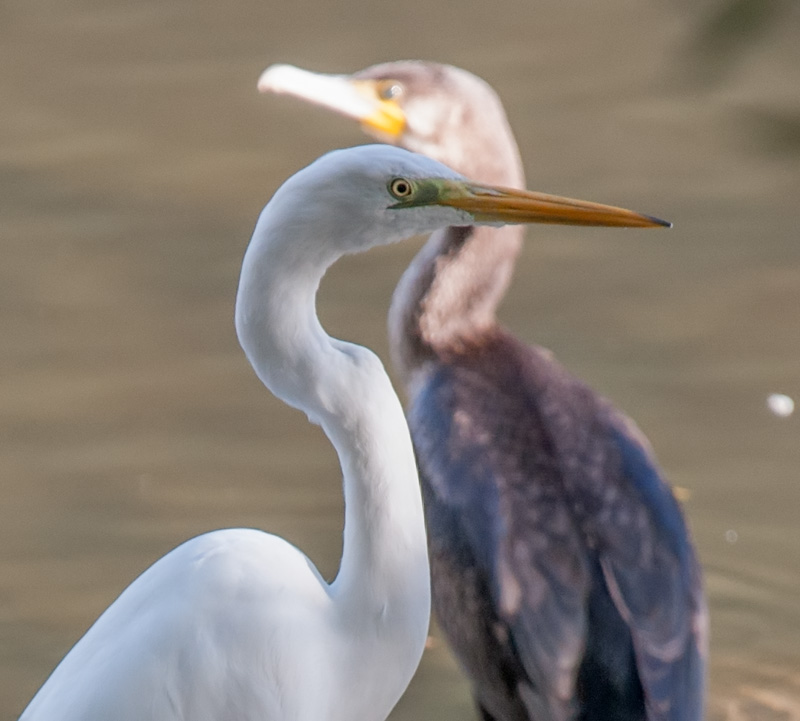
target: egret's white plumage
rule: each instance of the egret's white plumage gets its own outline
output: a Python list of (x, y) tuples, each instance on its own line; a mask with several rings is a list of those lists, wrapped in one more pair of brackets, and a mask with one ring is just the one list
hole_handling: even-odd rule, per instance
[(341, 255), (464, 220), (464, 211), (441, 207), (386, 211), (392, 200), (386, 182), (396, 175), (460, 178), (439, 163), (392, 148), (376, 146), (331, 153), (289, 179), (262, 212), (244, 260), (236, 306), (236, 326), (241, 343), (260, 378), (276, 395), (320, 423), (337, 450), (343, 471), (346, 503), (343, 558), (338, 576), (329, 586), (303, 552), (276, 536), (250, 529), (220, 530), (192, 539), (161, 558), (124, 591), (61, 662), (22, 715), (22, 721), (170, 721), (383, 720), (406, 688), (421, 656), (428, 628), (430, 596), (423, 513), (412, 447), (402, 409), (379, 359), (365, 348), (328, 337), (320, 325), (315, 312), (315, 293), (326, 268)]

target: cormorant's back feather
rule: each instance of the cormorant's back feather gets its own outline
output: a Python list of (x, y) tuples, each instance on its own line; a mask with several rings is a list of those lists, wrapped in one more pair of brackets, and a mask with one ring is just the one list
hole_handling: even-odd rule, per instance
[(686, 721), (701, 718), (706, 618), (699, 571), (683, 516), (668, 484), (661, 478), (646, 443), (634, 424), (559, 365), (546, 350), (527, 347), (499, 329), (476, 345), (440, 359), (417, 388), (409, 417), (420, 466), (428, 525), (436, 614), (474, 684), (483, 714), (496, 720), (627, 719)]

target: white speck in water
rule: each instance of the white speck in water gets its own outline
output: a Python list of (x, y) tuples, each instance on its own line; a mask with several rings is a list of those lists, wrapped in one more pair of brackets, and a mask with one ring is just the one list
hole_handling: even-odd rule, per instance
[(730, 529), (725, 532), (725, 539), (727, 542), (732, 544), (737, 542), (738, 538), (738, 532), (732, 529)]
[(777, 393), (773, 393), (767, 397), (767, 405), (770, 411), (775, 415), (782, 418), (786, 418), (792, 415), (794, 411), (794, 400), (788, 395)]

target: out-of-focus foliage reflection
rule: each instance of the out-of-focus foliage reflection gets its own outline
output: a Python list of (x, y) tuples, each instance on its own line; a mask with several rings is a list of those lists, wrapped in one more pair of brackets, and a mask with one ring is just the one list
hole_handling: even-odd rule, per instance
[(779, 23), (789, 18), (792, 12), (797, 19), (798, 5), (794, 0), (721, 0), (709, 11), (706, 4), (699, 4), (696, 12), (700, 19), (692, 34), (691, 49), (702, 74), (708, 79), (716, 79), (734, 70), (738, 64), (745, 61), (748, 51), (769, 40), (770, 31)]
[[(792, 0), (717, 0), (711, 3), (681, 4), (688, 19), (684, 42), (678, 45), (674, 70), (678, 72), (682, 82), (697, 89), (696, 101), (702, 104), (704, 95), (735, 87), (738, 77), (747, 76), (751, 66), (759, 61), (759, 56), (769, 53), (772, 45), (780, 45), (788, 27), (795, 34), (795, 38), (800, 38), (800, 4)], [(769, 93), (769, 88), (777, 79), (761, 75), (762, 92), (758, 94), (734, 93), (730, 109), (730, 120), (739, 128), (742, 150), (784, 157), (793, 157), (800, 154), (800, 92)], [(795, 51), (796, 61), (800, 63), (800, 52)]]

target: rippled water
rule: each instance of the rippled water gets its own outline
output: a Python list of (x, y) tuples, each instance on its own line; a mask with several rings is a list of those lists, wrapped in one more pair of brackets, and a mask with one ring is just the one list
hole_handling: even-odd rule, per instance
[[(15, 0), (0, 7), (0, 686), (0, 712), (12, 719), (89, 624), (142, 569), (179, 542), (204, 530), (233, 525), (267, 527), (300, 545), (332, 577), (340, 551), (341, 489), (336, 459), (321, 432), (261, 389), (236, 343), (231, 316), (240, 260), (259, 209), (284, 177), (331, 147), (362, 142), (350, 123), (288, 100), (258, 97), (254, 82), (267, 63), (286, 61), (322, 70), (351, 71), (380, 60), (421, 57), (459, 64), (485, 77), (500, 91), (517, 132), (531, 187), (633, 207), (675, 221), (669, 234), (541, 228), (531, 232), (502, 316), (519, 335), (552, 348), (564, 363), (631, 413), (648, 433), (672, 481), (690, 491), (687, 509), (706, 570), (712, 613), (711, 718), (800, 719), (800, 414), (778, 419), (765, 406), (770, 392), (800, 397), (800, 43), (800, 12), (793, 3), (728, 0), (698, 4), (672, 0), (593, 0), (485, 3), (268, 2)], [(392, 287), (419, 244), (414, 242), (342, 261), (323, 286), (320, 312), (331, 331), (374, 347), (386, 358), (384, 319)], [(467, 688), (442, 643), (434, 640), (420, 672), (392, 718), (473, 718)]]

